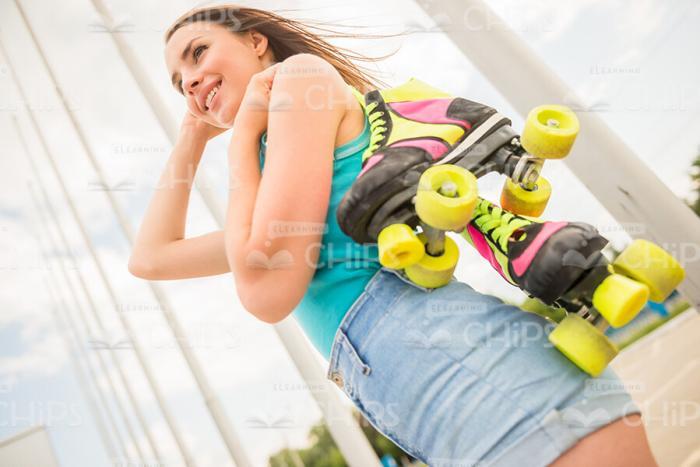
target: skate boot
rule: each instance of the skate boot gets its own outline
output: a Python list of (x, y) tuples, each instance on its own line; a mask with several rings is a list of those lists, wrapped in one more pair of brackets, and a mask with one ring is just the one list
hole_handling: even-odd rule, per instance
[(615, 257), (606, 240), (592, 225), (578, 222), (550, 222), (513, 214), (481, 198), (477, 205), (473, 219), (461, 233), (492, 266), (509, 282), (546, 304), (563, 308), (566, 312), (550, 336), (550, 341), (581, 368), (593, 375), (599, 374), (618, 352), (602, 331), (609, 325), (616, 327), (625, 325), (638, 314), (650, 298), (655, 301), (664, 301), (684, 278), (684, 271), (672, 256), (651, 242), (638, 239)]
[[(356, 180), (341, 202), (336, 212), (339, 225), (345, 233), (359, 243), (375, 243), (382, 229), (391, 224), (398, 223), (416, 227), (420, 221), (411, 202), (417, 193), (419, 178), (429, 167), (440, 164), (458, 164), (467, 154), (474, 153), (465, 168), (478, 177), (487, 171), (508, 168), (511, 173), (517, 163), (517, 157), (510, 158), (508, 164), (495, 162), (488, 157), (517, 136), (510, 126), (510, 120), (499, 114), (491, 107), (447, 94), (416, 79), (412, 78), (401, 86), (382, 90), (374, 90), (364, 95), (364, 109), (371, 127), (370, 142), (362, 157), (362, 168)], [(476, 194), (476, 187), (472, 176), (470, 189)], [(525, 177), (526, 164), (521, 164), (520, 170)], [(499, 158), (507, 158), (504, 151)]]

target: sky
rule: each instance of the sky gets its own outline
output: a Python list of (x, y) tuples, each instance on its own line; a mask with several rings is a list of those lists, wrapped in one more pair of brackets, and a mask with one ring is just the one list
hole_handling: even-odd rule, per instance
[[(89, 405), (76, 376), (73, 359), (55, 318), (69, 308), (75, 320), (81, 311), (90, 317), (88, 330), (80, 326), (79, 345), (94, 364), (104, 345), (118, 346), (125, 336), (113, 306), (91, 260), (26, 110), (31, 108), (118, 297), (119, 311), (131, 324), (189, 446), (201, 466), (232, 465), (157, 304), (142, 281), (128, 274), (126, 265), (130, 249), (65, 112), (13, 0), (0, 2), (0, 37), (5, 53), (0, 55), (0, 191), (0, 282), (0, 440), (37, 423), (45, 423), (61, 466), (109, 465)], [(693, 0), (663, 1), (535, 0), (526, 2), (495, 0), (488, 3), (549, 67), (582, 97), (679, 198), (691, 199), (689, 168), (700, 147), (700, 31), (700, 3)], [(171, 147), (89, 1), (65, 0), (59, 9), (50, 1), (20, 1), (54, 71), (60, 87), (131, 226), (137, 228)], [(243, 309), (233, 292), (230, 274), (206, 278), (160, 282), (186, 331), (189, 343), (256, 465), (264, 465), (268, 455), (285, 446), (305, 447), (307, 429), (321, 418), (319, 410), (271, 326), (255, 319)], [(371, 57), (399, 51), (374, 67), (384, 80), (397, 85), (414, 76), (451, 93), (489, 104), (512, 118), (514, 128), (522, 129), (522, 119), (412, 0), (330, 2), (325, 1), (245, 2), (249, 6), (271, 9), (300, 9), (288, 16), (366, 26), (365, 33), (386, 33), (409, 29), (414, 33), (392, 39), (335, 41)], [(169, 83), (162, 56), (162, 32), (173, 19), (199, 3), (184, 1), (124, 0), (107, 4), (125, 38), (178, 122), (184, 114), (184, 103)], [(553, 219), (575, 219), (596, 224), (615, 243), (624, 244), (629, 237), (565, 166), (553, 161), (544, 167), (555, 192), (544, 216)], [(170, 465), (180, 465), (176, 449), (128, 343), (116, 349), (124, 371)], [(520, 301), (522, 294), (508, 285), (461, 241), (462, 256), (456, 275), (481, 291)], [(225, 203), (227, 133), (208, 144), (200, 168)], [(192, 194), (186, 234), (192, 236), (218, 229), (198, 194)], [(503, 179), (490, 175), (480, 179), (481, 196), (497, 199)], [(81, 271), (106, 332), (99, 332), (88, 300), (79, 287), (77, 272)], [(47, 230), (48, 209), (56, 215), (72, 252), (52, 245), (60, 236), (54, 226)], [(41, 200), (41, 184), (52, 202), (49, 208)], [(106, 389), (108, 378), (99, 370), (98, 385)], [(71, 283), (64, 282), (60, 263), (65, 265)], [(137, 428), (138, 443), (145, 446), (142, 432)], [(29, 161), (38, 166), (38, 178)]]

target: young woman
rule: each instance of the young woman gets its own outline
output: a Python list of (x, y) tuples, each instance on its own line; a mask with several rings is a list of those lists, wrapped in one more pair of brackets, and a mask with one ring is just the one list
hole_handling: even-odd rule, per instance
[[(165, 60), (174, 88), (184, 96), (188, 109), (177, 141), (143, 221), (129, 264), (132, 275), (157, 280), (196, 277), (232, 272), (239, 300), (252, 315), (273, 324), (293, 313), (318, 350), (330, 360), (327, 375), (346, 393), (370, 422), (412, 456), (432, 465), (655, 465), (636, 406), (611, 370), (591, 380), (548, 343), (541, 318), (479, 292), (456, 280), (429, 293), (376, 262), (376, 248), (357, 244), (341, 232), (334, 216), (337, 205), (361, 169), (361, 155), (369, 143), (369, 124), (357, 97), (379, 86), (348, 57), (301, 23), (261, 10), (230, 5), (200, 9), (183, 15), (166, 33)], [(230, 191), (225, 229), (185, 240), (184, 229), (191, 182), (208, 139), (227, 129), (233, 129), (228, 151)]]

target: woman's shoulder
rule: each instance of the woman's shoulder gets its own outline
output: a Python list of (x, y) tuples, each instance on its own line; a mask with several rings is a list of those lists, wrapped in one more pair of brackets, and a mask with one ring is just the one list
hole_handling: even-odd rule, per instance
[(363, 131), (365, 122), (365, 114), (358, 100), (365, 93), (365, 89), (359, 89), (347, 83), (336, 67), (323, 57), (309, 53), (300, 53), (291, 56), (284, 60), (290, 67), (299, 68), (296, 72), (303, 73), (328, 73), (330, 78), (329, 84), (333, 89), (327, 89), (327, 102), (335, 104), (343, 103), (344, 110), (339, 124), (334, 147), (337, 148), (357, 137)]

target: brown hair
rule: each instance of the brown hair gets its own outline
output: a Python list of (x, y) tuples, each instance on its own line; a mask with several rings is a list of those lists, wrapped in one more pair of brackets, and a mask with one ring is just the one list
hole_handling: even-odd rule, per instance
[[(372, 58), (330, 44), (322, 37), (347, 38), (375, 38), (396, 36), (403, 34), (372, 35), (336, 32), (312, 24), (325, 24), (310, 20), (299, 21), (286, 18), (265, 10), (243, 7), (231, 4), (200, 8), (186, 13), (175, 21), (171, 27), (166, 31), (164, 39), (166, 43), (178, 29), (191, 23), (202, 22), (219, 24), (233, 33), (241, 33), (253, 28), (267, 37), (276, 61), (282, 61), (290, 56), (301, 53), (309, 53), (322, 57), (336, 68), (346, 82), (362, 93), (375, 89), (389, 87), (386, 83), (376, 78), (359, 66), (355, 65), (352, 61), (376, 62), (393, 55), (396, 51), (384, 56)], [(311, 28), (331, 34), (310, 32)], [(364, 26), (351, 26), (356, 28)]]

